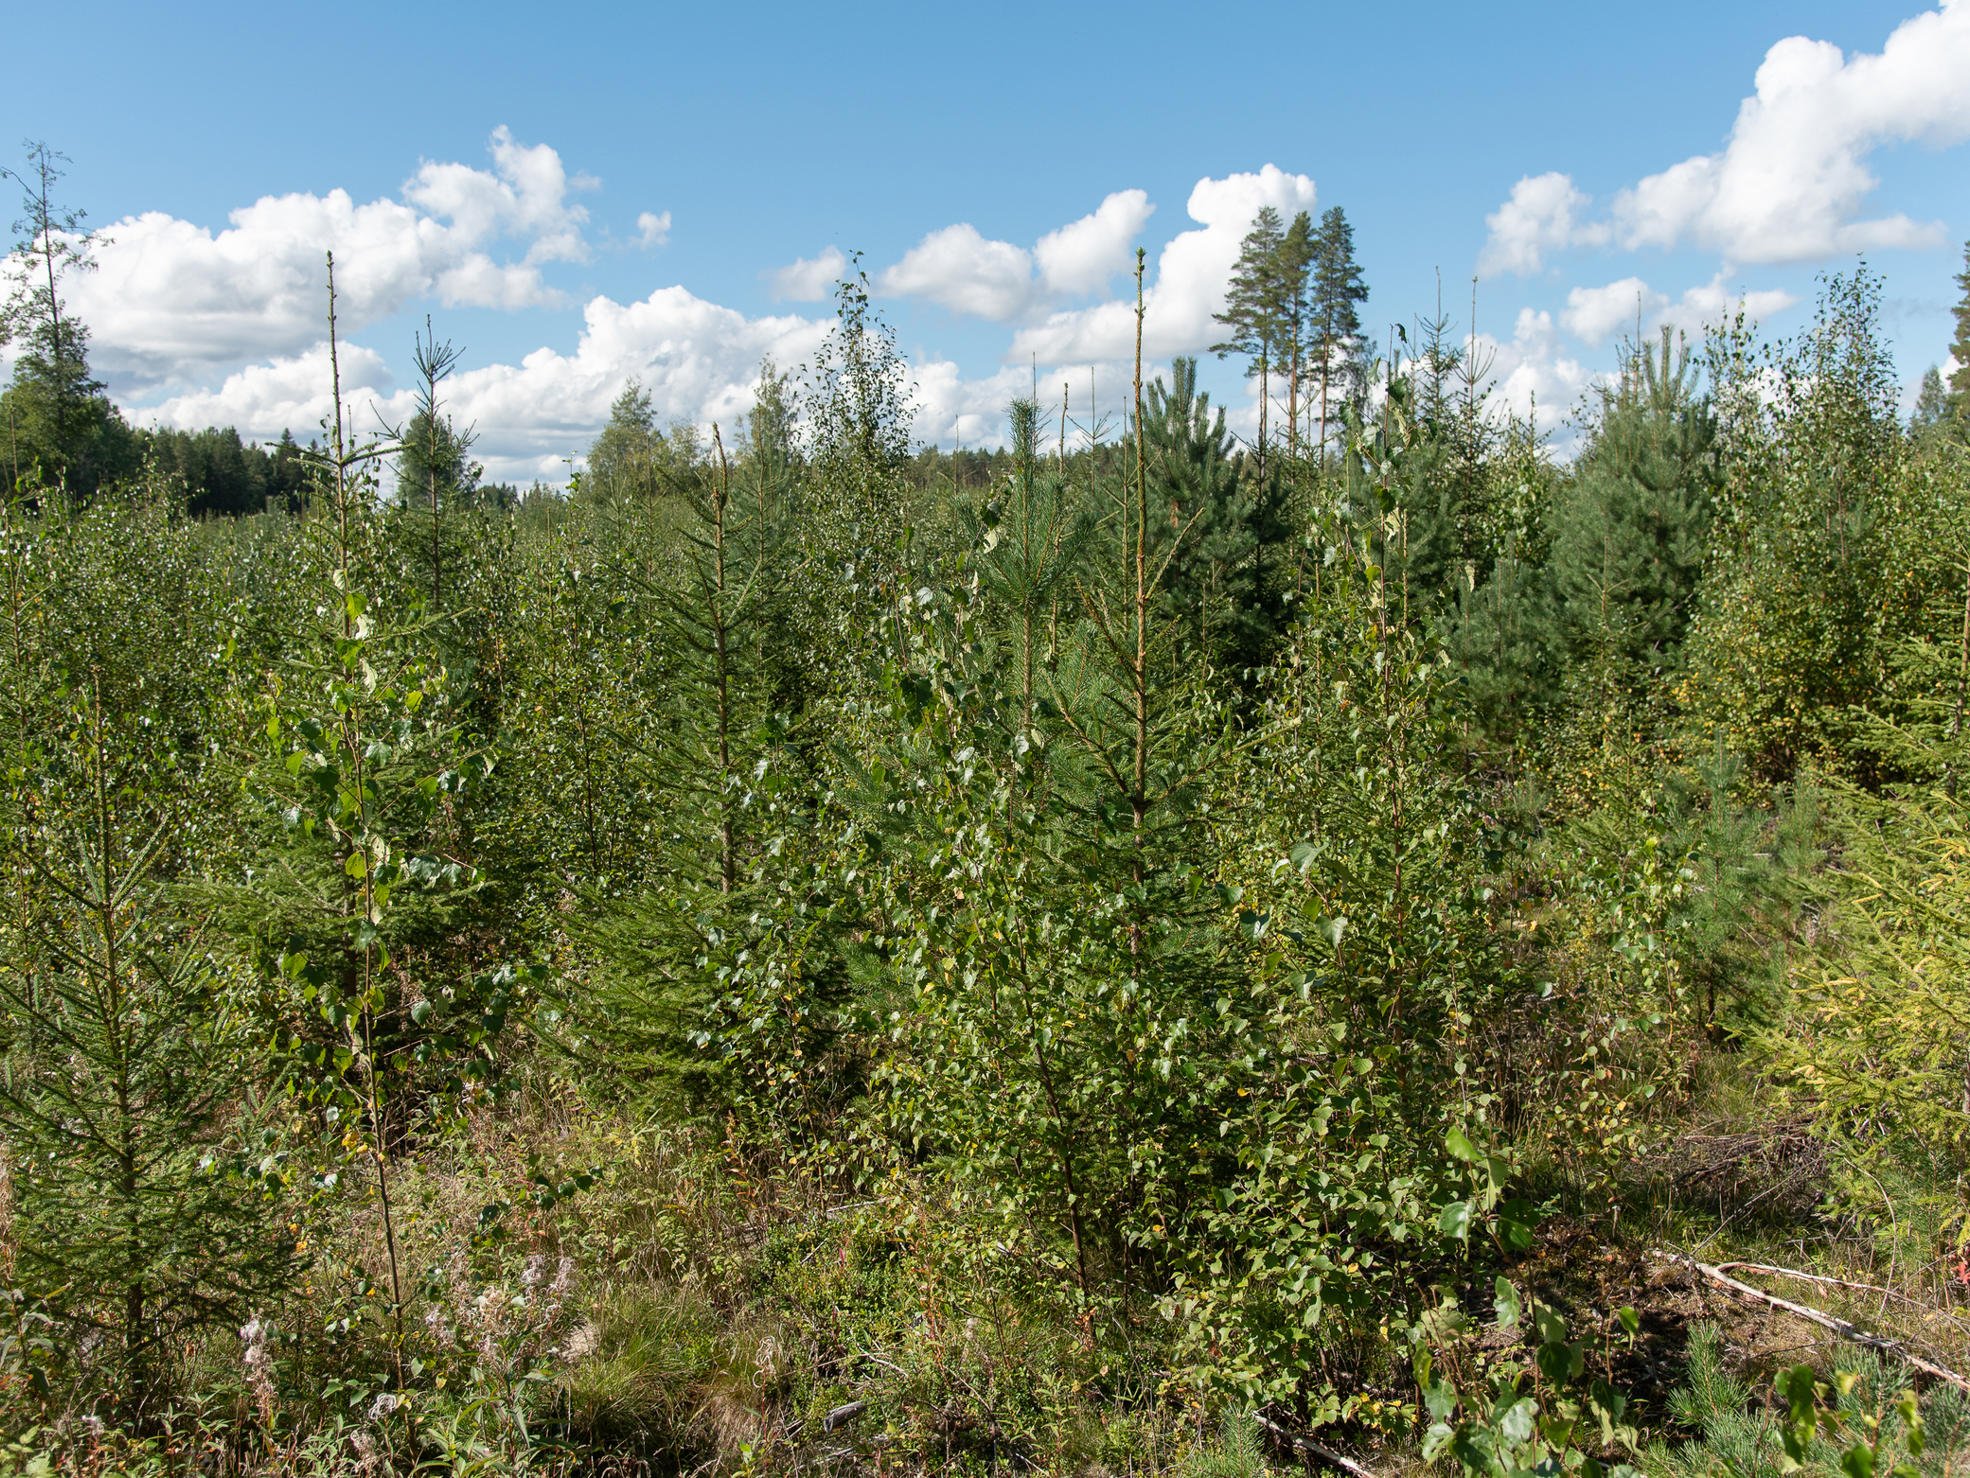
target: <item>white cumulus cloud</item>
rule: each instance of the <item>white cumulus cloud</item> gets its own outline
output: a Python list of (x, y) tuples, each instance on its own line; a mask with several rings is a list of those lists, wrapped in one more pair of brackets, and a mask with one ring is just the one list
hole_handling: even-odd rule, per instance
[(1631, 276), (1596, 288), (1577, 287), (1570, 290), (1561, 320), (1568, 331), (1589, 344), (1601, 344), (1620, 328), (1632, 328), (1660, 312), (1668, 302), (1664, 295), (1652, 289), (1640, 278)]
[(1798, 261), (1836, 252), (1936, 244), (1943, 228), (1898, 214), (1863, 220), (1861, 213), (1877, 181), (1866, 160), (1881, 145), (1903, 141), (1948, 147), (1970, 137), (1970, 2), (1947, 0), (1941, 7), (1905, 21), (1893, 31), (1880, 52), (1846, 55), (1834, 44), (1793, 35), (1769, 47), (1722, 152), (1694, 157), (1636, 183), (1616, 199), (1613, 217), (1623, 244), (1670, 246), (1691, 239), (1741, 263)]
[(569, 194), (593, 183), (567, 174), (553, 148), (517, 144), (503, 127), (491, 136), (492, 169), (425, 162), (398, 198), (357, 203), (345, 190), (268, 196), (232, 212), (226, 229), (215, 231), (158, 211), (127, 217), (108, 226), (95, 255), (98, 271), (74, 278), (69, 290), (76, 310), (92, 327), (96, 363), (119, 389), (138, 393), (245, 361), (295, 358), (326, 334), (325, 255), (335, 252), (339, 326), (349, 334), (419, 298), (434, 297), (446, 305), (512, 309), (561, 302), (542, 274), (543, 263), (581, 258), (586, 211)]
[(1484, 334), (1475, 336), (1479, 362), (1490, 361), (1494, 378), (1493, 405), (1519, 416), (1532, 418), (1542, 430), (1551, 430), (1569, 414), (1597, 375), (1560, 347), (1552, 316), (1548, 312), (1526, 308), (1518, 311), (1511, 340), (1501, 341)]
[(1588, 198), (1564, 172), (1522, 178), (1488, 222), (1490, 233), (1478, 265), (1482, 274), (1537, 272), (1554, 250), (1613, 241), (1626, 249), (1694, 245), (1714, 250), (1730, 263), (1782, 263), (1870, 249), (1934, 246), (1946, 237), (1942, 224), (1899, 213), (1868, 217), (1863, 212), (1879, 181), (1867, 162), (1878, 148), (1902, 142), (1949, 148), (1970, 137), (1970, 0), (1943, 0), (1942, 5), (1897, 25), (1879, 52), (1848, 55), (1832, 43), (1797, 35), (1780, 40), (1767, 50), (1721, 150), (1686, 158), (1619, 191), (1606, 219), (1587, 220)]
[(1488, 237), (1478, 263), (1479, 275), (1488, 277), (1507, 272), (1522, 276), (1541, 270), (1550, 252), (1578, 244), (1588, 244), (1607, 240), (1607, 228), (1581, 219), (1590, 201), (1566, 173), (1552, 172), (1520, 179), (1499, 209), (1487, 217)]
[(931, 231), (900, 260), (877, 276), (876, 285), (881, 292), (929, 300), (958, 313), (1000, 322), (1016, 320), (1060, 297), (1099, 292), (1129, 266), (1131, 247), (1154, 209), (1145, 191), (1133, 189), (1111, 193), (1091, 213), (1043, 235), (1030, 250), (1015, 243), (986, 237), (968, 222)]
[[(310, 436), (329, 411), (322, 254), (335, 250), (345, 403), (361, 433), (399, 422), (411, 412), (411, 391), (394, 383), (382, 357), (363, 343), (364, 328), (424, 299), (510, 310), (560, 300), (543, 272), (550, 263), (586, 255), (587, 211), (573, 197), (593, 182), (569, 173), (551, 147), (519, 145), (504, 128), (491, 136), (489, 167), (425, 161), (397, 197), (359, 202), (344, 191), (270, 196), (235, 211), (218, 231), (158, 213), (118, 222), (86, 305), (117, 397), (136, 422), (174, 426), (236, 425), (247, 437)], [(650, 390), (660, 419), (730, 426), (749, 410), (761, 357), (792, 368), (812, 359), (832, 319), (801, 314), (749, 316), (675, 286), (633, 302), (591, 297), (572, 340), (462, 372), (448, 382), (448, 409), (479, 432), (478, 454), (496, 478), (560, 480), (592, 440), (624, 384), (634, 377)], [(1051, 407), (1069, 382), (1073, 437), (1096, 421), (1113, 433), (1133, 344), (1133, 300), (1120, 298), (1034, 324), (1050, 303), (1117, 287), (1153, 206), (1143, 190), (1113, 191), (1086, 215), (1045, 234), (1030, 247), (990, 239), (965, 222), (933, 231), (878, 277), (880, 287), (1052, 337), (1049, 353), (1025, 343), (980, 378), (933, 349), (913, 355), (915, 433), (928, 443), (976, 445), (1002, 440), (1006, 403), (1032, 388), (1035, 361)], [(1161, 250), (1151, 291), (1151, 361), (1207, 347), (1239, 242), (1261, 204), (1289, 213), (1315, 205), (1313, 181), (1269, 166), (1257, 172), (1199, 181), (1188, 204), (1195, 225)], [(778, 298), (818, 302), (853, 264), (837, 246), (767, 274)], [(671, 217), (645, 210), (635, 219), (638, 244), (662, 244)]]
[(658, 213), (643, 211), (637, 216), (638, 244), (646, 248), (661, 246), (667, 243), (672, 224), (672, 217), (669, 211)]
[(1665, 325), (1695, 336), (1723, 321), (1742, 306), (1749, 319), (1760, 320), (1796, 304), (1796, 295), (1780, 289), (1736, 290), (1727, 287), (1724, 273), (1709, 282), (1689, 289), (1676, 299), (1649, 287), (1641, 278), (1631, 276), (1602, 286), (1570, 289), (1561, 321), (1567, 330), (1590, 345), (1599, 345), (1622, 329), (1648, 332)]
[[(585, 306), (582, 327), (572, 352), (538, 347), (515, 364), (494, 364), (465, 370), (446, 383), (446, 406), (460, 422), (478, 428), (476, 452), (496, 478), (562, 480), (567, 458), (579, 458), (606, 420), (611, 402), (632, 377), (649, 389), (659, 420), (732, 426), (750, 409), (760, 360), (769, 355), (784, 368), (812, 358), (830, 324), (789, 314), (752, 318), (672, 286), (629, 304), (598, 295)], [(237, 370), (216, 389), (187, 392), (129, 409), (137, 421), (186, 428), (231, 424), (252, 439), (271, 440), (288, 428), (304, 439), (332, 408), (326, 347), (319, 345)], [(403, 421), (413, 410), (411, 390), (394, 387), (381, 355), (346, 340), (340, 350), (346, 403), (360, 433)]]
[[(1243, 238), (1261, 207), (1271, 204), (1287, 218), (1316, 204), (1315, 182), (1307, 175), (1288, 173), (1269, 163), (1259, 171), (1199, 180), (1185, 207), (1198, 227), (1177, 234), (1158, 254), (1154, 278), (1145, 288), (1144, 347), (1151, 359), (1202, 352), (1221, 335), (1213, 316), (1223, 310), (1226, 288)], [(1035, 357), (1044, 364), (1073, 361), (1118, 362), (1132, 358), (1135, 329), (1133, 300), (1113, 300), (1083, 308), (1059, 311), (1017, 333), (1006, 358), (1020, 363)]]
[(1007, 407), (1014, 398), (1030, 395), (1032, 387), (1030, 372), (1009, 366), (983, 378), (967, 378), (958, 363), (939, 357), (922, 355), (910, 365), (913, 379), (914, 435), (921, 442), (946, 449), (1000, 444), (1004, 439)]
[[(248, 366), (226, 376), (217, 387), (183, 393), (140, 413), (141, 421), (190, 430), (213, 426), (235, 426), (248, 438), (271, 442), (286, 430), (304, 442), (316, 434), (333, 403), (329, 348), (325, 339), (298, 354)], [(353, 436), (364, 437), (378, 429), (377, 411), (391, 400), (393, 379), (382, 355), (355, 343), (338, 343), (337, 354), (344, 394), (345, 426)]]
[(1012, 243), (985, 238), (969, 223), (959, 223), (929, 233), (899, 261), (878, 275), (875, 286), (882, 292), (924, 298), (957, 312), (994, 320), (1013, 319), (1030, 302), (1034, 290), (1031, 253)]
[(1155, 209), (1144, 190), (1130, 189), (1109, 194), (1094, 212), (1044, 235), (1036, 244), (1033, 253), (1046, 288), (1057, 293), (1072, 294), (1100, 291), (1117, 274), (1127, 269), (1133, 244)]
[(768, 274), (773, 296), (780, 301), (813, 302), (824, 300), (841, 279), (848, 265), (846, 255), (837, 247), (831, 245), (812, 258), (801, 258)]
[(405, 200), (429, 215), (448, 219), (463, 237), (477, 243), (502, 235), (527, 239), (529, 262), (585, 259), (588, 251), (580, 230), (589, 217), (585, 208), (568, 200), (571, 192), (596, 188), (598, 182), (586, 175), (569, 176), (556, 150), (547, 145), (520, 145), (503, 124), (495, 129), (488, 146), (495, 166), (491, 172), (458, 163), (425, 162), (403, 191)]
[(1795, 294), (1781, 289), (1735, 290), (1726, 287), (1724, 275), (1720, 274), (1713, 282), (1686, 290), (1675, 303), (1667, 305), (1656, 315), (1653, 326), (1668, 325), (1696, 337), (1712, 326), (1724, 323), (1741, 306), (1749, 320), (1760, 321), (1795, 305), (1799, 300)]

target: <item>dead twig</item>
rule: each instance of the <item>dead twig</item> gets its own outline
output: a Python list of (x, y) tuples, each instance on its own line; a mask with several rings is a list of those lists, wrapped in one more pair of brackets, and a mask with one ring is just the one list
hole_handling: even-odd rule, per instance
[(1890, 1288), (1756, 1262), (1724, 1262), (1716, 1265), (1720, 1271), (1730, 1272), (1739, 1270), (1776, 1276), (1877, 1295), (1886, 1300), (1893, 1300), (1928, 1315), (1951, 1319), (1947, 1312), (1931, 1308), (1921, 1300)]
[(1260, 1412), (1256, 1417), (1260, 1425), (1287, 1444), (1322, 1460), (1358, 1478), (1377, 1478), (1372, 1470), (1308, 1437), (1294, 1432)]
[(1919, 1371), (1970, 1392), (1970, 1379), (1915, 1354), (1902, 1343), (1887, 1336), (1863, 1329), (1844, 1319), (1774, 1295), (1732, 1277), (1720, 1267), (1704, 1263), (1682, 1254), (1657, 1251), (1650, 1255), (1656, 1259), (1690, 1268), (1711, 1284), (1741, 1297), (1773, 1307), (1826, 1329), (1850, 1341), (1896, 1357)]
[(1813, 1283), (1908, 1300), (1904, 1296), (1885, 1288), (1849, 1280), (1771, 1265), (1753, 1262), (1733, 1261), (1714, 1265), (1719, 1272), (1746, 1271), (1790, 1278)]

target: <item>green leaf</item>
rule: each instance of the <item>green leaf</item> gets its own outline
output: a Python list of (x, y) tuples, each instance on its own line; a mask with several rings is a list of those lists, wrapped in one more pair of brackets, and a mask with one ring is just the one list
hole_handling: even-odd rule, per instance
[(1433, 1461), (1450, 1443), (1454, 1436), (1454, 1429), (1445, 1422), (1440, 1421), (1433, 1424), (1426, 1433), (1421, 1448), (1421, 1456), (1425, 1462)]
[(1535, 1358), (1540, 1370), (1554, 1385), (1565, 1385), (1580, 1375), (1584, 1367), (1584, 1356), (1580, 1346), (1562, 1341), (1554, 1341), (1541, 1344)]
[(1781, 1374), (1777, 1382), (1779, 1393), (1788, 1406), (1788, 1414), (1794, 1421), (1810, 1424), (1816, 1423), (1817, 1376), (1811, 1365), (1801, 1364), (1790, 1368)]
[(1469, 1201), (1455, 1201), (1445, 1205), (1441, 1210), (1437, 1222), (1438, 1229), (1460, 1240), (1467, 1239), (1474, 1211)]
[(1478, 1152), (1467, 1136), (1459, 1128), (1453, 1127), (1446, 1134), (1444, 1142), (1446, 1149), (1454, 1158), (1466, 1163), (1474, 1163), (1478, 1157)]
[(1786, 1404), (1787, 1412), (1781, 1423), (1781, 1435), (1790, 1471), (1804, 1464), (1817, 1432), (1818, 1422), (1818, 1385), (1816, 1375), (1811, 1365), (1799, 1364), (1782, 1373), (1775, 1383), (1777, 1391)]
[(1501, 1275), (1494, 1281), (1494, 1309), (1498, 1326), (1508, 1329), (1515, 1327), (1520, 1317), (1521, 1305), (1519, 1294), (1510, 1280)]
[(1433, 1377), (1424, 1384), (1423, 1397), (1426, 1408), (1436, 1421), (1447, 1423), (1456, 1411), (1458, 1403), (1457, 1394), (1453, 1385), (1440, 1377)]
[(1538, 1410), (1537, 1405), (1530, 1397), (1523, 1397), (1507, 1409), (1499, 1424), (1501, 1433), (1507, 1441), (1515, 1445), (1522, 1445), (1531, 1439), (1534, 1433), (1534, 1420)]

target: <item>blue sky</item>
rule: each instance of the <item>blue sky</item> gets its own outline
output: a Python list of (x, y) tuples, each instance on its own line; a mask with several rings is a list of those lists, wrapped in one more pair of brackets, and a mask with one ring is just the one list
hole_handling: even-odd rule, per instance
[[(51, 65), (14, 70), (0, 140), (42, 136), (74, 159), (66, 191), (111, 238), (96, 276), (75, 290), (110, 385), (135, 419), (305, 434), (325, 406), (313, 263), (333, 243), (345, 274), (344, 333), (357, 397), (389, 418), (401, 410), (412, 332), (426, 314), (467, 352), (456, 398), (495, 474), (559, 478), (631, 374), (649, 384), (665, 417), (731, 420), (762, 352), (791, 367), (813, 350), (828, 309), (810, 296), (842, 251), (859, 250), (920, 379), (918, 434), (944, 444), (995, 440), (1005, 397), (1032, 381), (1121, 390), (1120, 310), (1133, 245), (1149, 249), (1154, 355), (1204, 349), (1227, 254), (1258, 204), (1346, 208), (1371, 288), (1370, 324), (1413, 319), (1442, 291), (1461, 322), (1478, 273), (1478, 316), (1508, 399), (1558, 426), (1636, 315), (1696, 326), (1742, 296), (1781, 334), (1806, 320), (1817, 274), (1866, 258), (1886, 278), (1887, 319), (1905, 380), (1943, 357), (1970, 203), (1970, 4), (1732, 4), (1345, 7), (1334, 5), (667, 7), (98, 6), (81, 13), (46, 6), (9, 22), (16, 53)], [(1234, 367), (1213, 367), (1207, 380), (1249, 429), (1256, 406)]]

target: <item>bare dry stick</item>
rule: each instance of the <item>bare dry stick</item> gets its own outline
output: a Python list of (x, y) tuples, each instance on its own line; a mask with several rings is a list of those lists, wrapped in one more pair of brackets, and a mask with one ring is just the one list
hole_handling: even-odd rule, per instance
[(1838, 1287), (1891, 1299), (1928, 1312), (1928, 1307), (1919, 1300), (1885, 1287), (1754, 1262), (1728, 1262), (1715, 1265), (1723, 1272), (1744, 1271), (1788, 1278), (1830, 1287)]
[(1309, 1437), (1294, 1432), (1260, 1412), (1256, 1417), (1260, 1425), (1284, 1442), (1359, 1478), (1376, 1478), (1374, 1472), (1360, 1463), (1328, 1448)]
[(1652, 1254), (1655, 1259), (1688, 1267), (1712, 1284), (1738, 1296), (1779, 1309), (1835, 1333), (1848, 1340), (1896, 1357), (1925, 1374), (1970, 1392), (1970, 1379), (1915, 1354), (1899, 1341), (1864, 1329), (1836, 1316), (1778, 1297), (1731, 1277), (1719, 1267), (1703, 1263), (1685, 1255), (1658, 1251)]
[(1788, 1277), (1825, 1286), (1840, 1287), (1862, 1292), (1886, 1294), (1888, 1290), (1872, 1285), (1770, 1265), (1751, 1262), (1733, 1261), (1714, 1265), (1715, 1270), (1722, 1273), (1741, 1271)]

